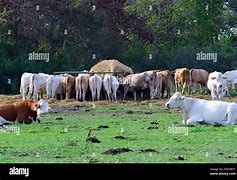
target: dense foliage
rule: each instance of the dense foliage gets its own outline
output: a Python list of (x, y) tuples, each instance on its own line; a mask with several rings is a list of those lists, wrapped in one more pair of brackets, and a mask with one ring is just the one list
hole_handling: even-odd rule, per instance
[[(229, 69), (237, 68), (237, 37), (233, 30), (237, 25), (237, 3), (233, 0), (128, 0), (38, 0), (30, 1), (16, 0), (12, 1), (8, 0), (0, 0), (0, 93), (15, 93), (19, 92), (20, 75), (24, 72), (41, 72), (52, 73), (56, 71), (77, 70), (81, 70), (88, 69), (100, 60), (114, 58), (132, 67), (135, 72), (142, 71), (149, 69), (174, 69), (178, 67), (199, 68), (203, 68), (209, 71), (217, 70), (222, 72)], [(33, 52), (42, 52), (49, 53), (50, 57), (50, 62), (40, 61), (29, 61), (28, 54)], [(218, 58), (217, 62), (209, 61), (197, 61), (196, 56), (198, 52), (217, 53)]]

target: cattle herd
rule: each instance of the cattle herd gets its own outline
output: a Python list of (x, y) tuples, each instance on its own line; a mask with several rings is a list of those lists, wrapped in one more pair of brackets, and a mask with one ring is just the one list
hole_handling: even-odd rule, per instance
[[(167, 99), (171, 96), (172, 86), (174, 84), (177, 93), (181, 87), (181, 92), (185, 93), (186, 86), (188, 93), (196, 93), (198, 86), (201, 93), (204, 89), (207, 94), (207, 88), (210, 90), (212, 99), (215, 100), (221, 100), (223, 96), (228, 96), (228, 88), (232, 88), (235, 89), (237, 82), (237, 70), (228, 71), (223, 74), (220, 72), (213, 72), (209, 74), (205, 69), (195, 69), (179, 68), (174, 71), (166, 70), (152, 70), (134, 74), (131, 74), (124, 77), (117, 77), (112, 74), (91, 74), (86, 71), (79, 73), (76, 77), (68, 74), (52, 75), (41, 73), (36, 74), (30, 73), (23, 73), (21, 80), (20, 90), (23, 100), (32, 98), (38, 101), (40, 93), (42, 98), (42, 93), (46, 93), (48, 99), (51, 98), (67, 99), (72, 98), (83, 101), (88, 100), (97, 101), (102, 100), (117, 101), (118, 88), (121, 88), (120, 95), (121, 99), (126, 100), (129, 91), (133, 99), (137, 100), (138, 93), (140, 98), (146, 99), (163, 98), (165, 90)], [(103, 92), (105, 96), (102, 96)]]
[[(200, 123), (230, 125), (237, 124), (237, 104), (233, 103), (221, 102), (222, 98), (229, 95), (229, 88), (235, 89), (237, 82), (237, 70), (228, 71), (223, 74), (216, 71), (209, 74), (206, 70), (200, 69), (195, 69), (179, 68), (174, 71), (166, 70), (152, 70), (128, 75), (124, 77), (115, 77), (112, 73), (102, 74), (92, 74), (87, 71), (79, 72), (76, 77), (69, 74), (51, 75), (43, 73), (34, 74), (26, 72), (22, 74), (21, 81), (20, 90), (23, 100), (22, 102), (0, 105), (0, 125), (11, 123), (17, 120), (28, 124), (39, 120), (40, 115), (51, 111), (51, 109), (46, 101), (43, 100), (43, 93), (47, 93), (47, 98), (67, 99), (72, 98), (82, 101), (88, 100), (95, 101), (104, 100), (113, 101), (117, 101), (118, 94), (120, 98), (124, 100), (129, 96), (136, 101), (138, 94), (140, 99), (155, 99), (163, 98), (166, 91), (166, 98), (170, 98), (165, 106), (169, 109), (176, 108), (180, 109), (183, 115), (183, 124), (193, 124)], [(187, 86), (187, 93), (196, 93), (198, 85), (200, 92), (209, 90), (211, 93), (212, 101), (185, 97), (178, 91), (184, 93)], [(175, 84), (175, 92), (171, 97), (172, 85)]]

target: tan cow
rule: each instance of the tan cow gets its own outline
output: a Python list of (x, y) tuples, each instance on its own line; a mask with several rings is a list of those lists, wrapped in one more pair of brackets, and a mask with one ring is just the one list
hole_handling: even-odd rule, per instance
[(72, 95), (75, 90), (75, 85), (76, 77), (72, 76), (73, 75), (69, 75), (65, 77), (63, 83), (64, 88), (66, 95), (66, 99), (69, 99)]
[(81, 100), (81, 98), (84, 102), (85, 100), (86, 93), (89, 85), (89, 82), (90, 74), (78, 74), (78, 76), (76, 78), (75, 86), (76, 94), (76, 98), (77, 100)]
[(178, 90), (178, 86), (181, 85), (182, 91), (183, 94), (184, 92), (184, 90), (187, 85), (188, 87), (188, 94), (190, 91), (190, 74), (189, 69), (185, 68), (180, 68), (175, 70), (175, 74), (174, 79), (175, 79), (176, 93)]
[(171, 96), (172, 84), (172, 75), (170, 71), (168, 70), (154, 70), (154, 72), (156, 72), (158, 74), (162, 75), (162, 85), (161, 98), (163, 98), (164, 94), (165, 90), (166, 92), (166, 98), (169, 98)]
[(203, 90), (202, 88), (205, 87), (207, 87), (207, 83), (209, 74), (206, 70), (202, 69), (191, 69), (190, 72), (191, 85), (192, 93), (195, 93), (197, 85), (199, 85), (200, 89), (201, 94)]

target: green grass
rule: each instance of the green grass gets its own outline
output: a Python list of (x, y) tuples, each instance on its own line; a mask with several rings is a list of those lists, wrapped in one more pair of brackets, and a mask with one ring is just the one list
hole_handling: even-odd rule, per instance
[[(178, 111), (174, 110), (170, 112), (164, 110), (163, 106), (155, 104), (152, 107), (153, 114), (147, 114), (148, 110), (148, 105), (143, 103), (132, 103), (125, 105), (96, 106), (94, 110), (92, 107), (82, 107), (79, 112), (71, 113), (55, 113), (49, 114), (42, 118), (41, 123), (28, 125), (20, 124), (14, 125), (20, 127), (20, 136), (13, 133), (1, 133), (0, 148), (0, 163), (16, 163), (27, 162), (34, 163), (38, 162), (43, 163), (89, 163), (93, 162), (104, 163), (162, 163), (171, 162), (175, 163), (198, 162), (221, 163), (226, 162), (237, 163), (237, 139), (236, 141), (237, 131), (236, 126), (220, 127), (216, 127), (204, 125), (200, 125), (193, 127), (188, 127), (188, 135), (181, 133), (178, 134), (169, 132), (169, 127), (185, 127), (181, 124), (182, 120), (182, 116)], [(128, 148), (134, 151), (122, 153), (117, 155), (107, 155), (102, 153), (107, 150), (120, 147)], [(90, 128), (93, 129), (90, 136), (95, 136), (102, 142), (97, 144), (85, 142)], [(154, 129), (148, 130), (147, 128), (151, 126), (151, 122), (157, 122), (158, 129)], [(145, 153), (138, 151), (142, 149), (154, 149), (158, 153), (152, 152)], [(109, 128), (97, 130), (99, 125), (107, 125)], [(123, 135), (127, 139), (115, 139), (115, 135)], [(175, 160), (179, 156), (183, 156), (185, 160)], [(62, 117), (64, 120), (56, 120), (55, 117)], [(126, 112), (129, 110), (132, 111), (132, 114)], [(64, 132), (66, 127), (68, 132)], [(91, 110), (85, 112), (85, 109)]]

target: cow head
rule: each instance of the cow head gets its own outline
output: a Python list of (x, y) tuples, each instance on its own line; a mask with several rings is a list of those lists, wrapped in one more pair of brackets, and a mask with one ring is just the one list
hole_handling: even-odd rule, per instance
[(169, 101), (165, 104), (166, 108), (171, 109), (179, 108), (181, 106), (183, 101), (184, 101), (185, 97), (183, 96), (182, 95), (180, 92), (176, 92), (175, 94), (170, 97)]
[(38, 101), (36, 106), (37, 110), (37, 116), (40, 117), (40, 115), (50, 112), (51, 112), (51, 109), (48, 103), (42, 99), (39, 101)]

